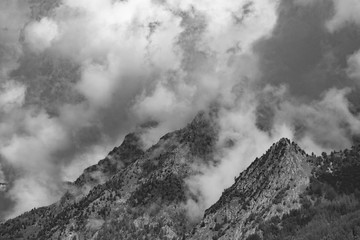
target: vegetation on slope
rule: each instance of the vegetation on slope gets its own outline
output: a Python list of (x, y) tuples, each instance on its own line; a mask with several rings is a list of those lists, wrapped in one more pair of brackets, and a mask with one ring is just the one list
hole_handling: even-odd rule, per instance
[(310, 161), (315, 165), (308, 189), (301, 197), (302, 207), (292, 211), (281, 218), (275, 217), (265, 222), (261, 223), (255, 234), (249, 236), (246, 240), (255, 240), (259, 239), (274, 240), (317, 240), (322, 239), (333, 240), (360, 239), (360, 176), (360, 147), (354, 147), (350, 150), (346, 150), (339, 152), (333, 152), (329, 155), (323, 153), (321, 157), (310, 156)]

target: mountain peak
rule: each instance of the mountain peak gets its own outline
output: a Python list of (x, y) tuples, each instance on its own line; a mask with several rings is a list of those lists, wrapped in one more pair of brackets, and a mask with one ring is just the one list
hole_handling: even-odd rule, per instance
[(124, 162), (128, 163), (132, 162), (133, 159), (144, 153), (143, 148), (143, 144), (139, 133), (128, 133), (124, 138), (123, 142), (119, 147), (115, 147), (108, 155), (107, 158), (111, 157), (112, 158), (117, 157), (117, 160), (120, 160)]
[(219, 219), (226, 219), (226, 223), (222, 222), (226, 231), (220, 231), (222, 235), (222, 239), (228, 239), (233, 236), (235, 229), (242, 229), (242, 231), (235, 234), (236, 239), (242, 239), (250, 233), (257, 227), (254, 221), (246, 221), (250, 216), (261, 219), (268, 219), (274, 216), (281, 216), (289, 211), (300, 207), (300, 203), (297, 201), (309, 182), (309, 177), (311, 173), (311, 168), (307, 160), (307, 154), (295, 143), (285, 138), (281, 138), (278, 142), (273, 144), (262, 157), (255, 159), (252, 164), (235, 179), (235, 183), (229, 188), (225, 190), (219, 200), (213, 206), (206, 210), (204, 219), (191, 239), (203, 239), (220, 238), (211, 230), (219, 225)]
[[(290, 159), (294, 164), (295, 162), (299, 163), (303, 161), (303, 158), (306, 158), (308, 155), (304, 150), (299, 147), (296, 143), (286, 138), (281, 138), (278, 142), (274, 143), (260, 159), (262, 159), (259, 161), (269, 161), (269, 160), (276, 163), (280, 163), (284, 160), (287, 160), (288, 163)], [(254, 165), (258, 161), (257, 157), (253, 163)], [(292, 157), (296, 155), (303, 156), (301, 157)], [(281, 164), (285, 164), (287, 163), (283, 163)]]
[(205, 112), (203, 111), (198, 113), (192, 122), (188, 124), (185, 128), (179, 131), (180, 143), (188, 143), (191, 153), (195, 156), (200, 157), (206, 159), (205, 155), (206, 156), (210, 156), (214, 151), (217, 140), (219, 128), (216, 121), (215, 122), (216, 117), (216, 113), (214, 111), (210, 112)]
[[(142, 140), (141, 142), (140, 133), (128, 133), (124, 138), (123, 142), (119, 147), (115, 147), (105, 158), (101, 160), (96, 164), (89, 167), (85, 169), (83, 173), (74, 183), (76, 187), (81, 189), (81, 194), (86, 193), (92, 188), (97, 185), (104, 183), (109, 179), (121, 169), (134, 162), (144, 154)], [(79, 189), (75, 189), (77, 193)]]
[(272, 145), (269, 150), (273, 149), (277, 149), (277, 151), (282, 149), (286, 149), (298, 152), (302, 152), (301, 153), (306, 155), (306, 152), (300, 148), (298, 144), (291, 140), (287, 138), (281, 138), (281, 139)]
[(286, 146), (291, 145), (291, 141), (287, 138), (281, 138), (277, 143), (276, 141), (275, 145), (280, 146)]

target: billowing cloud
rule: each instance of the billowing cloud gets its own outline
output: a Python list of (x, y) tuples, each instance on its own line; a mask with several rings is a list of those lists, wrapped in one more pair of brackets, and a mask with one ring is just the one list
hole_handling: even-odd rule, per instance
[[(200, 175), (188, 180), (189, 188), (203, 200), (201, 207), (195, 202), (188, 202), (189, 209), (198, 209), (200, 213), (217, 199), (225, 187), (231, 184), (235, 176), (281, 137), (288, 137), (297, 141), (309, 151), (318, 152), (350, 147), (354, 135), (359, 134), (359, 118), (348, 96), (357, 93), (358, 55), (360, 35), (337, 34), (347, 22), (357, 23), (357, 18), (347, 6), (351, 1), (338, 2), (298, 0), (251, 0), (223, 1), (219, 0), (181, 1), (174, 0), (160, 1), (133, 0), (125, 1), (99, 0), (63, 0), (60, 4), (48, 5), (34, 1), (17, 1), (2, 3), (6, 13), (15, 12), (16, 21), (0, 22), (0, 26), (14, 30), (0, 35), (0, 46), (6, 46), (7, 58), (0, 57), (2, 75), (0, 91), (0, 127), (0, 152), (3, 160), (17, 172), (7, 196), (16, 206), (8, 211), (6, 216), (11, 217), (32, 208), (52, 203), (61, 195), (63, 181), (74, 180), (85, 167), (96, 162), (115, 146), (120, 144), (125, 134), (150, 121), (155, 122), (154, 127), (144, 132), (143, 139), (146, 147), (151, 147), (163, 134), (183, 127), (200, 111), (216, 105), (219, 115), (220, 133), (216, 156), (220, 161), (218, 165), (194, 166), (200, 169)], [(30, 4), (42, 9), (30, 11)], [(1, 12), (0, 19), (6, 19), (7, 15)], [(233, 145), (226, 144), (230, 139)]]
[(196, 203), (191, 199), (188, 200), (187, 205), (191, 218), (200, 218), (205, 210), (218, 200), (224, 190), (233, 184), (234, 178), (238, 176), (241, 171), (245, 170), (256, 157), (260, 157), (273, 143), (284, 137), (294, 139), (293, 132), (289, 125), (282, 123), (277, 123), (272, 130), (270, 134), (259, 129), (256, 124), (256, 109), (257, 103), (255, 95), (247, 93), (246, 96), (241, 98), (234, 108), (228, 109), (223, 109), (218, 113), (219, 117), (220, 131), (218, 146), (219, 150), (215, 158), (221, 161), (214, 164), (205, 164), (197, 167), (201, 174), (188, 179), (188, 184), (191, 191), (199, 197)]
[[(282, 103), (276, 113), (276, 122), (283, 122), (291, 126), (294, 126), (294, 133), (300, 141), (304, 136), (309, 137), (314, 141), (316, 145), (323, 147), (323, 150), (338, 150), (350, 147), (352, 144), (352, 140), (351, 135), (356, 135), (360, 133), (360, 117), (351, 113), (349, 107), (351, 106), (349, 102), (346, 98), (350, 91), (349, 89), (330, 89), (329, 91), (325, 92), (323, 97), (317, 101), (313, 101), (309, 104), (303, 104), (296, 102), (290, 101)], [(308, 148), (307, 151), (313, 151), (317, 154), (321, 153), (315, 149)]]
[(43, 18), (38, 22), (33, 22), (29, 24), (26, 28), (25, 33), (25, 41), (33, 51), (38, 52), (40, 52), (50, 47), (53, 41), (57, 38), (59, 34), (59, 30), (58, 27), (55, 22), (47, 18)]

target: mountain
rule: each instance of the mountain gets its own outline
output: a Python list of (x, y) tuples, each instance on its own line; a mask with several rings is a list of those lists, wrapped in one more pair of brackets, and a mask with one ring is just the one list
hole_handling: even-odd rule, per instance
[(286, 139), (282, 139), (272, 146), (261, 158), (257, 158), (246, 170), (242, 172), (231, 187), (225, 190), (219, 200), (205, 212), (205, 217), (192, 233), (190, 239), (243, 239), (254, 231), (260, 222), (260, 219), (266, 220), (276, 216), (280, 217), (291, 210), (296, 209), (300, 207), (299, 198), (300, 194), (304, 191), (309, 183), (312, 168), (308, 160), (308, 155), (295, 144)]
[[(35, 209), (7, 222), (0, 227), (0, 239), (133, 239), (137, 239), (144, 235), (151, 239), (170, 239), (184, 237), (187, 230), (193, 227), (186, 219), (186, 211), (185, 204), (190, 195), (185, 182), (188, 177), (198, 173), (192, 168), (192, 164), (199, 164), (200, 162), (211, 161), (217, 139), (217, 125), (213, 120), (216, 116), (204, 113), (200, 113), (189, 125), (180, 130), (167, 134), (161, 138), (159, 142), (144, 152), (139, 148), (139, 139), (133, 134), (128, 135), (121, 146), (115, 149), (103, 160), (96, 165), (88, 168), (72, 185), (72, 189), (65, 194), (59, 202), (47, 207)], [(92, 185), (96, 185), (87, 194), (82, 192)]]
[(203, 220), (188, 234), (187, 239), (208, 239), (281, 240), (312, 240), (325, 239), (329, 240), (360, 239), (360, 146), (355, 146), (349, 149), (328, 154), (324, 153), (320, 156), (308, 155), (294, 143), (287, 139), (282, 139), (274, 145), (260, 158), (255, 160), (248, 169), (241, 173), (232, 186), (224, 191), (220, 199), (206, 211)]
[(131, 133), (126, 135), (122, 143), (119, 147), (115, 147), (104, 159), (99, 161), (98, 164), (89, 167), (85, 169), (83, 173), (73, 184), (69, 185), (71, 192), (76, 195), (79, 194), (84, 195), (88, 193), (92, 188), (99, 184), (103, 184), (107, 181), (114, 175), (118, 172), (125, 168), (139, 158), (144, 154), (143, 148), (140, 136), (140, 133)]
[(309, 161), (313, 167), (309, 183), (306, 189), (300, 196), (301, 207), (293, 210), (285, 214), (280, 218), (276, 216), (261, 222), (256, 229), (254, 234), (250, 235), (247, 240), (262, 239), (272, 240), (285, 239), (300, 240), (323, 239), (333, 240), (342, 239), (360, 239), (360, 190), (360, 146), (355, 146), (350, 149), (332, 153), (328, 155), (324, 152), (321, 156), (309, 155)]
[(126, 136), (121, 146), (115, 148), (99, 163), (84, 170), (83, 174), (70, 186), (69, 190), (56, 204), (32, 210), (6, 222), (0, 226), (0, 239), (7, 239), (133, 239), (231, 239), (252, 240), (307, 239), (359, 239), (360, 233), (360, 147), (318, 156), (306, 154), (297, 144), (287, 139), (282, 139), (272, 145), (264, 155), (254, 160), (251, 165), (236, 178), (234, 184), (223, 192), (219, 200), (205, 211), (203, 219), (199, 222), (193, 222), (188, 219), (186, 204), (188, 200), (200, 201), (188, 187), (186, 180), (199, 173), (195, 165), (211, 163), (216, 164), (215, 157), (218, 128), (216, 121), (216, 114), (199, 113), (193, 121), (184, 128), (164, 135), (159, 142), (147, 150), (143, 150), (139, 133), (133, 133)]

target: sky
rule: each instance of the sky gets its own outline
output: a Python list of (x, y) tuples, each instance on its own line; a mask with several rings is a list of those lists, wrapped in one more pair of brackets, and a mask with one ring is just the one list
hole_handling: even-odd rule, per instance
[[(155, 143), (163, 134), (185, 127), (199, 111), (206, 111), (215, 106), (219, 113), (218, 123), (220, 128), (218, 144), (220, 164), (215, 166), (200, 166), (202, 174), (187, 180), (190, 190), (201, 194), (203, 205), (188, 201), (189, 213), (194, 208), (203, 210), (215, 202), (225, 188), (231, 185), (235, 176), (283, 136), (295, 141), (309, 153), (344, 149), (356, 143), (360, 132), (359, 101), (360, 71), (360, 2), (356, 0), (132, 0), (125, 1), (107, 0), (1, 0), (0, 8), (0, 181), (9, 183), (8, 191), (0, 193), (0, 218), (8, 219), (36, 207), (52, 204), (64, 193), (63, 181), (73, 181), (88, 166), (104, 158), (113, 147), (120, 145), (125, 135), (145, 123), (155, 120), (158, 124), (144, 132), (142, 139), (146, 149)], [(235, 144), (230, 148), (224, 147), (230, 138)]]

